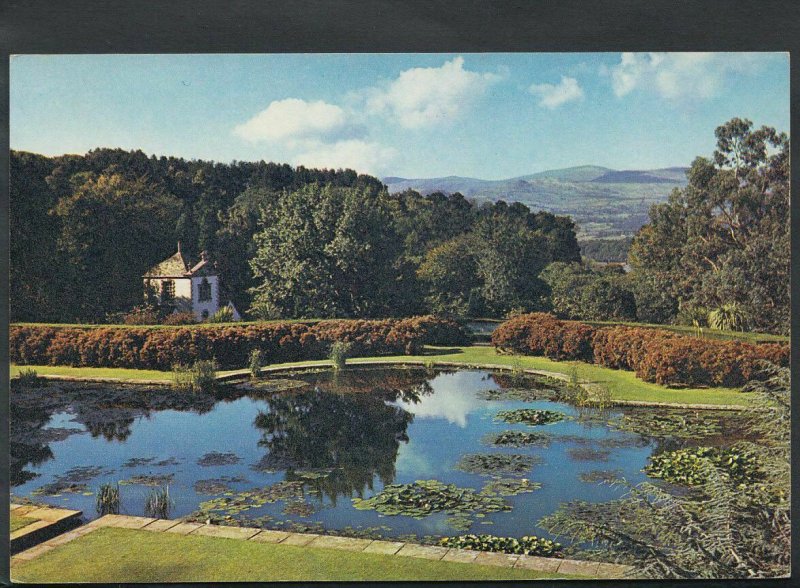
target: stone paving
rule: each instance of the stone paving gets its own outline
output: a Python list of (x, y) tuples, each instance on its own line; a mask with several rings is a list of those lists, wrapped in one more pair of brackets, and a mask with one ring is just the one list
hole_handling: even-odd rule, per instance
[(31, 523), (10, 533), (10, 550), (20, 549), (28, 545), (41, 542), (42, 539), (61, 529), (72, 521), (78, 519), (83, 513), (79, 511), (35, 505), (24, 505), (12, 503), (10, 507), (10, 512), (16, 515), (36, 519)]
[(629, 566), (596, 562), (476, 551), (436, 546), (426, 546), (407, 542), (365, 539), (278, 531), (244, 527), (232, 527), (119, 515), (106, 515), (74, 530), (44, 542), (12, 557), (11, 564), (33, 559), (57, 547), (103, 527), (111, 527), (206, 536), (323, 549), (339, 549), (367, 553), (419, 558), (431, 560), (478, 564), (492, 566), (535, 570), (568, 576), (575, 575), (598, 579), (618, 579), (630, 574), (633, 569)]

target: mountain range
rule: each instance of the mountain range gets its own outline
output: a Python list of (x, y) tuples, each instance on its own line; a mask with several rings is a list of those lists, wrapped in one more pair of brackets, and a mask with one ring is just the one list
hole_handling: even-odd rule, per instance
[(469, 198), (479, 201), (495, 201), (520, 202), (535, 210), (544, 210), (561, 215), (569, 215), (577, 222), (579, 238), (613, 238), (629, 236), (647, 222), (649, 209), (652, 204), (665, 201), (672, 190), (686, 185), (686, 166), (647, 170), (616, 170), (599, 166), (588, 165), (546, 171), (500, 180), (492, 180), (455, 176), (432, 178), (416, 178), (382, 177), (391, 194), (412, 189), (425, 195), (439, 191), (447, 194), (458, 192)]

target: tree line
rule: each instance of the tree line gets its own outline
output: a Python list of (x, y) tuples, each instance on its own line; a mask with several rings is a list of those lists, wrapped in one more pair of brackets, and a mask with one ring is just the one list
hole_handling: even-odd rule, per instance
[[(391, 196), (379, 179), (349, 170), (321, 170), (262, 162), (235, 162), (228, 164), (153, 156), (116, 149), (96, 149), (84, 155), (47, 156), (11, 151), (11, 316), (14, 321), (103, 322), (107, 316), (143, 303), (141, 274), (174, 252), (179, 240), (185, 257), (195, 259), (205, 249), (218, 263), (224, 289), (238, 307), (254, 318), (406, 316), (428, 312), (502, 315), (515, 309), (528, 310), (540, 307), (547, 296), (546, 286), (537, 275), (551, 261), (579, 261), (580, 255), (572, 220), (543, 212), (534, 213), (521, 204), (491, 203), (476, 204), (459, 194), (423, 196), (413, 191)], [(456, 266), (447, 251), (457, 252)]]
[(630, 242), (584, 244), (583, 261), (572, 219), (502, 201), (477, 203), (457, 193), (422, 195), (412, 190), (390, 195), (380, 179), (348, 170), (322, 170), (263, 162), (215, 163), (112, 149), (98, 149), (81, 156), (46, 157), (24, 152), (11, 152), (11, 316), (14, 321), (103, 322), (110, 313), (125, 311), (142, 302), (141, 274), (172, 253), (178, 240), (190, 260), (206, 249), (218, 263), (224, 290), (239, 309), (253, 318), (392, 317), (429, 313), (462, 316), (504, 317), (518, 312), (547, 311), (567, 319), (640, 321), (783, 333), (789, 332), (789, 140), (786, 134), (736, 118), (716, 129), (717, 147), (712, 158), (697, 157), (688, 171), (688, 186), (673, 191), (667, 202), (652, 206), (649, 220), (631, 240), (625, 270), (620, 263), (596, 263), (591, 257), (619, 258)]

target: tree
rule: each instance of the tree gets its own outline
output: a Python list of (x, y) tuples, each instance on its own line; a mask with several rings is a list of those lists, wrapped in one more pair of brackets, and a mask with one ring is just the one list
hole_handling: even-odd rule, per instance
[(751, 121), (735, 118), (716, 129), (717, 145), (713, 160), (697, 157), (687, 174), (689, 182), (685, 189), (673, 191), (667, 203), (650, 208), (650, 223), (641, 229), (634, 239), (628, 259), (634, 271), (651, 275), (656, 282), (669, 286), (669, 296), (678, 303), (713, 308), (737, 302), (752, 320), (751, 328), (773, 332), (788, 332), (789, 298), (789, 138), (770, 127), (754, 129)]
[(372, 189), (342, 188), (313, 184), (281, 196), (274, 210), (262, 213), (261, 222), (263, 229), (255, 235), (256, 253), (250, 264), (258, 284), (253, 289), (255, 310), (274, 316), (288, 317), (385, 316), (392, 312), (392, 302), (403, 293), (394, 289), (397, 276), (396, 263), (400, 250), (398, 238), (390, 229), (384, 202), (380, 193)]
[(428, 287), (428, 293), (425, 299), (428, 309), (436, 314), (451, 314), (462, 316), (470, 315), (470, 294), (481, 286), (471, 240), (468, 235), (462, 235), (429, 250), (426, 254), (417, 272), (418, 278)]
[(60, 222), (58, 246), (68, 262), (66, 298), (62, 302), (65, 308), (65, 318), (75, 319), (82, 317), (98, 320), (103, 319), (107, 313), (126, 309), (142, 301), (142, 275), (153, 265), (165, 257), (174, 246), (174, 233), (180, 202), (143, 179), (128, 180), (119, 175), (99, 175), (87, 174), (71, 195), (61, 199), (52, 211)]

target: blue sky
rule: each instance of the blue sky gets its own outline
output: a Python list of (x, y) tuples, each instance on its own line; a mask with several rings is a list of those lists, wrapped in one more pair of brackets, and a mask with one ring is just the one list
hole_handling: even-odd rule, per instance
[(262, 159), (312, 167), (348, 167), (382, 176), (425, 177), (455, 175), (497, 179), (588, 163), (619, 169), (636, 169), (688, 165), (696, 155), (712, 155), (715, 128), (735, 115), (749, 119), (789, 132), (789, 59), (786, 53), (568, 53), (465, 54), (144, 55), (14, 56), (11, 62), (10, 147), (50, 155), (82, 153), (97, 147), (118, 147), (151, 153), (221, 161)]

